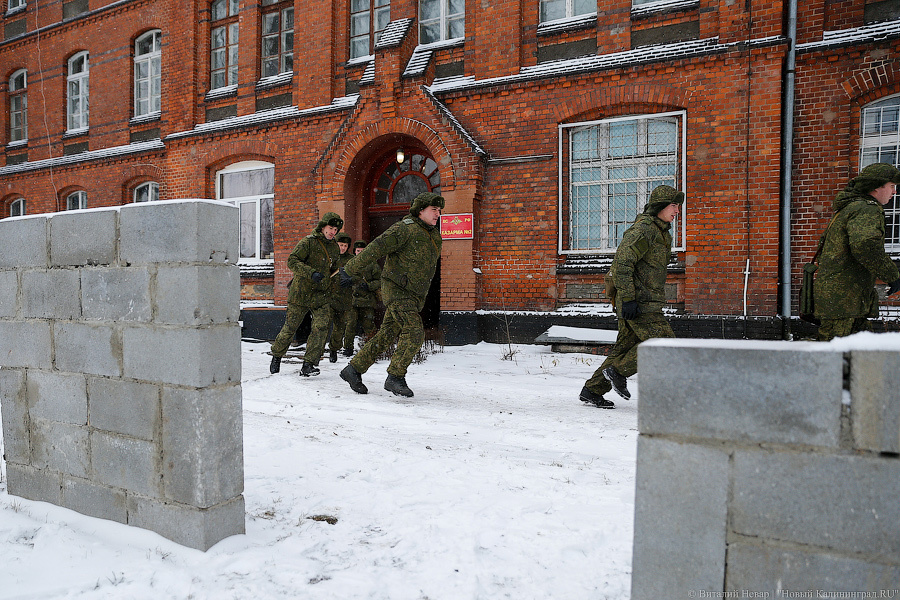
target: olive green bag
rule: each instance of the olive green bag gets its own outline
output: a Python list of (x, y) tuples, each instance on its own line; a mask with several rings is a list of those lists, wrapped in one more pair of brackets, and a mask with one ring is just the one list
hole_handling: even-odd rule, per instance
[(802, 278), (799, 297), (799, 316), (801, 320), (820, 325), (819, 319), (814, 316), (815, 308), (814, 288), (815, 274), (818, 268), (817, 261), (823, 249), (827, 232), (837, 215), (835, 214), (825, 231), (820, 238), (816, 252), (811, 262), (804, 264), (802, 270)]

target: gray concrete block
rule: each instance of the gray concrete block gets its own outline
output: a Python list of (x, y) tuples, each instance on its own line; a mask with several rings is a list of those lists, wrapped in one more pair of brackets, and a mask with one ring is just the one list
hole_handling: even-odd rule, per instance
[(152, 441), (160, 419), (160, 392), (158, 386), (124, 380), (95, 377), (89, 377), (87, 381), (88, 403), (89, 410), (88, 421), (91, 426), (104, 431), (121, 434), (140, 439)]
[(47, 214), (16, 218), (9, 218), (0, 220), (0, 240), (3, 240), (3, 252), (0, 252), (0, 269), (35, 268), (46, 268), (49, 264), (49, 218)]
[(25, 385), (25, 374), (24, 370), (8, 369), (0, 369), (0, 416), (2, 416), (2, 431), (4, 448), (3, 452), (5, 460), (21, 464), (31, 464), (28, 404)]
[(824, 351), (821, 344), (811, 343), (673, 339), (654, 339), (639, 345), (638, 352), (640, 404), (638, 425), (641, 433), (676, 435), (737, 441), (743, 443), (783, 443), (835, 447), (839, 446), (843, 372), (842, 353), (834, 351)]
[(15, 368), (22, 368), (26, 367), (42, 369), (48, 369), (52, 367), (51, 354), (52, 350), (50, 322), (40, 322), (0, 321), (0, 367)]
[(852, 351), (850, 361), (851, 418), (854, 442), (856, 447), (877, 452), (900, 453), (900, 353), (893, 351)]
[(245, 509), (243, 496), (239, 496), (216, 506), (204, 509), (173, 503), (167, 503), (138, 496), (129, 496), (127, 500), (129, 517), (128, 524), (148, 529), (185, 546), (205, 551), (226, 537), (245, 533)]
[(240, 327), (235, 323), (188, 329), (181, 329), (162, 326), (156, 327), (126, 327), (123, 336), (123, 353), (124, 375), (134, 379), (195, 387), (203, 387), (239, 382), (241, 370), (240, 357)]
[(82, 426), (87, 425), (87, 402), (86, 383), (84, 375), (76, 373), (62, 373), (49, 371), (29, 370), (26, 385), (26, 391), (31, 418), (36, 418)]
[(205, 508), (218, 504), (241, 493), (243, 489), (243, 456), (242, 403), (241, 386), (236, 385), (194, 390), (165, 387), (162, 394), (162, 450), (166, 497), (179, 502)]
[(18, 294), (19, 290), (18, 283), (18, 272), (14, 270), (8, 271), (0, 271), (0, 318), (13, 318), (17, 315), (18, 305)]
[(82, 315), (86, 319), (94, 319), (118, 321), (130, 321), (149, 322), (152, 315), (150, 293), (151, 276), (148, 268), (139, 267), (129, 268), (85, 268), (81, 270)]
[(73, 322), (57, 321), (54, 326), (55, 363), (58, 370), (71, 372), (110, 376), (121, 376), (122, 368), (120, 363), (121, 351), (121, 340), (119, 331), (115, 328), (107, 325)]
[(160, 266), (157, 273), (156, 294), (157, 313), (155, 321), (159, 323), (200, 325), (238, 321), (240, 312), (240, 269), (234, 265), (196, 266), (191, 265), (179, 267)]
[(126, 494), (123, 490), (116, 489), (87, 480), (63, 477), (60, 505), (64, 507), (92, 517), (100, 518), (122, 523), (127, 523)]
[(23, 318), (54, 319), (72, 319), (81, 317), (80, 290), (80, 279), (78, 270), (72, 269), (53, 269), (51, 270), (27, 270), (22, 273), (21, 282), (22, 312)]
[(759, 450), (736, 450), (734, 458), (731, 520), (733, 530), (742, 535), (816, 546), (846, 553), (865, 553), (869, 555), (900, 556), (900, 462), (872, 456), (769, 451)]
[(115, 262), (117, 253), (116, 249), (118, 210), (112, 208), (83, 211), (64, 212), (53, 214), (50, 220), (50, 265), (57, 266), (109, 265)]
[(715, 590), (721, 587), (725, 572), (726, 528), (728, 494), (729, 454), (723, 450), (640, 435), (638, 439), (632, 581), (632, 600), (658, 600), (662, 598), (687, 598), (690, 590)]
[(58, 505), (61, 503), (61, 489), (62, 481), (60, 472), (34, 468), (30, 466), (7, 462), (7, 489), (10, 494), (30, 500), (47, 502)]
[(146, 203), (128, 204), (120, 208), (120, 261), (130, 265), (169, 262), (236, 263), (238, 256), (239, 211), (236, 207), (216, 202), (200, 200), (179, 200)]
[[(732, 596), (737, 597), (799, 598), (834, 597), (838, 596), (815, 595), (815, 591), (868, 593), (875, 594), (870, 596), (860, 595), (855, 597), (889, 598), (891, 595), (878, 595), (881, 590), (894, 590), (894, 598), (900, 598), (900, 565), (879, 563), (859, 557), (840, 556), (818, 552), (814, 548), (807, 551), (795, 548), (787, 548), (750, 541), (746, 543), (732, 543), (728, 545), (727, 570), (725, 590), (768, 592), (769, 596)], [(809, 590), (813, 590), (813, 595), (807, 595)]]
[(92, 463), (95, 482), (153, 497), (162, 497), (161, 478), (159, 472), (157, 457), (159, 453), (155, 443), (98, 431), (94, 431), (90, 437)]
[(88, 432), (86, 427), (32, 418), (31, 423), (32, 456), (33, 464), (37, 468), (50, 470), (83, 478), (88, 478), (90, 474), (90, 454)]

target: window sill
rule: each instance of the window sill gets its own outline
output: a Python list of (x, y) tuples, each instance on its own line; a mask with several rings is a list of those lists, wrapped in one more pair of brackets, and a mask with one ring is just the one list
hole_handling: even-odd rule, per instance
[(257, 92), (291, 84), (293, 77), (293, 71), (287, 71), (273, 76), (262, 78), (257, 82), (255, 88)]
[(659, 1), (637, 6), (632, 8), (631, 13), (632, 19), (637, 19), (649, 17), (667, 13), (698, 9), (700, 5), (699, 0), (661, 0)]
[(537, 30), (537, 36), (543, 36), (550, 35), (593, 27), (596, 25), (597, 17), (597, 12), (593, 13), (549, 21), (539, 24)]
[(6, 150), (18, 150), (22, 148), (26, 148), (28, 144), (28, 139), (27, 139), (9, 142), (6, 146)]
[(465, 41), (464, 37), (456, 38), (427, 43), (428, 44), (419, 44), (416, 48), (416, 50), (438, 50), (447, 48), (451, 48), (463, 46)]
[(350, 67), (368, 64), (374, 60), (374, 55), (367, 55), (349, 59), (345, 65)]
[(144, 115), (132, 117), (129, 122), (129, 126), (143, 125), (155, 121), (159, 121), (161, 117), (161, 111), (156, 111), (151, 113)]
[(211, 101), (223, 98), (236, 97), (237, 95), (238, 87), (236, 84), (209, 90), (206, 94), (203, 101)]
[(67, 130), (62, 137), (63, 140), (73, 139), (79, 137), (87, 136), (89, 132), (89, 128), (82, 128), (84, 129)]
[(12, 17), (17, 15), (21, 13), (24, 13), (27, 8), (26, 3), (17, 7), (10, 9), (6, 12), (4, 16), (8, 18), (8, 17)]

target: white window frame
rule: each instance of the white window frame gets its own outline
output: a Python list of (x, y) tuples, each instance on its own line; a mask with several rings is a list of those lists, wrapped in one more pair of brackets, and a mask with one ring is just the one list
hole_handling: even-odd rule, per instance
[(25, 198), (20, 197), (14, 200), (10, 203), (9, 216), (13, 217), (18, 216), (24, 216), (26, 213), (26, 203)]
[[(147, 32), (136, 39), (134, 45), (134, 117), (142, 117), (161, 114), (161, 30), (155, 30)], [(149, 50), (142, 51), (141, 47), (147, 42), (149, 37)]]
[[(239, 34), (239, 25), (237, 19), (239, 8), (238, 0), (214, 0), (210, 5), (211, 22), (210, 37), (210, 90), (238, 85)], [(215, 17), (214, 7), (219, 4), (223, 5), (225, 10), (224, 16)], [(214, 46), (217, 32), (222, 32), (224, 45)], [(216, 66), (216, 56), (221, 56), (220, 66)], [(217, 83), (217, 76), (221, 76), (222, 81)], [(223, 24), (217, 25), (220, 21)]]
[[(240, 172), (268, 169), (275, 169), (275, 164), (262, 161), (244, 161), (236, 163), (216, 172), (216, 199), (237, 206), (241, 211), (242, 230), (243, 224), (244, 211), (252, 209), (255, 216), (255, 257), (240, 256), (238, 260), (239, 264), (266, 265), (274, 265), (274, 214), (272, 218), (272, 229), (270, 233), (272, 242), (272, 253), (270, 257), (259, 257), (262, 238), (262, 218), (261, 211), (268, 205), (274, 213), (274, 181), (272, 193), (238, 197), (224, 197), (224, 192), (222, 184), (223, 176)], [(243, 254), (243, 249), (239, 247), (239, 254)], [(243, 234), (239, 231), (239, 239)]]
[(66, 210), (79, 210), (87, 208), (87, 195), (86, 191), (80, 190), (71, 193), (66, 196)]
[[(149, 181), (140, 184), (133, 189), (132, 196), (132, 201), (135, 203), (153, 201), (159, 201), (159, 184), (154, 181)], [(140, 199), (143, 194), (143, 190), (146, 190), (146, 199)]]
[(28, 138), (27, 117), (27, 69), (19, 69), (13, 73), (9, 80), (9, 113), (10, 117), (9, 122), (10, 126), (9, 139), (11, 143), (22, 143), (26, 142)]
[[(539, 17), (541, 23), (545, 23), (564, 19), (568, 19), (592, 14), (596, 14), (597, 10), (596, 0), (540, 0)], [(565, 13), (562, 17), (544, 18), (545, 7), (549, 4), (555, 4), (561, 2), (565, 4)], [(581, 3), (583, 2), (588, 3), (591, 9), (576, 9), (576, 3)]]
[[(900, 166), (900, 94), (883, 98), (862, 107), (860, 114), (860, 143), (859, 169), (874, 163), (880, 162)], [(900, 194), (896, 194), (884, 207), (885, 217), (885, 249), (892, 253), (900, 253)]]
[[(67, 133), (75, 133), (88, 130), (89, 124), (89, 52), (83, 51), (72, 56), (67, 63), (66, 113), (67, 117)], [(83, 68), (79, 71), (73, 73), (76, 63), (83, 59)]]
[[(294, 29), (295, 25), (293, 4), (285, 5), (279, 1), (263, 1), (263, 5), (282, 5), (277, 9), (262, 12), (260, 36), (261, 40), (260, 55), (260, 78), (275, 76), (293, 71), (294, 35)], [(276, 45), (267, 49), (267, 44), (271, 44)], [(274, 29), (269, 29), (274, 21)], [(290, 26), (285, 25), (290, 20)]]
[(390, 0), (351, 0), (350, 4), (349, 47), (349, 56), (351, 60), (358, 59), (373, 55), (375, 46), (384, 30), (390, 21)]
[(26, 5), (26, 0), (8, 0), (7, 13), (13, 12), (18, 9), (24, 8)]
[[(608, 241), (606, 235), (600, 238), (601, 243), (592, 248), (573, 248), (570, 237), (572, 222), (572, 175), (571, 144), (568, 149), (564, 145), (570, 141), (570, 130), (611, 125), (631, 121), (638, 121), (638, 125), (656, 119), (676, 118), (678, 122), (678, 147), (676, 151), (677, 166), (675, 186), (678, 190), (686, 192), (686, 154), (687, 142), (686, 111), (673, 111), (669, 112), (645, 114), (558, 125), (558, 156), (560, 156), (558, 179), (558, 248), (559, 254), (588, 254), (593, 255), (614, 254), (617, 248), (611, 244), (604, 245), (604, 240)], [(673, 250), (681, 251), (685, 250), (686, 203), (673, 225)], [(649, 198), (649, 193), (654, 186), (639, 186), (635, 217), (642, 210)], [(666, 182), (658, 177), (648, 178), (645, 172), (634, 181), (640, 184), (652, 181)], [(638, 157), (633, 159), (635, 166), (646, 168), (652, 161), (642, 161)], [(596, 183), (602, 187), (610, 184)], [(563, 157), (567, 157), (567, 164), (563, 162)], [(568, 180), (568, 188), (563, 184)], [(609, 164), (616, 165), (610, 160)]]
[[(419, 44), (424, 45), (444, 41), (459, 39), (465, 39), (465, 0), (419, 0)], [(437, 25), (440, 33), (437, 39), (426, 39), (424, 34), (426, 27)], [(425, 19), (423, 15), (425, 4), (438, 7), (438, 16)], [(451, 27), (461, 21), (462, 23), (462, 31), (457, 32), (457, 35), (451, 35)], [(451, 3), (461, 4), (461, 10), (456, 12), (450, 12)]]

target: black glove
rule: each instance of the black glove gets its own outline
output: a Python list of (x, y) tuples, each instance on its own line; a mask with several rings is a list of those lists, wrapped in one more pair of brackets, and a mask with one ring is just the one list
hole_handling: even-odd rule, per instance
[(887, 295), (892, 295), (900, 291), (900, 278), (889, 284), (889, 291), (888, 289)]
[(359, 284), (359, 288), (364, 291), (368, 291), (370, 290), (369, 286), (365, 280), (362, 280)]
[(314, 272), (311, 277), (312, 281), (316, 283), (320, 282), (324, 279), (324, 275), (322, 273), (318, 272)]
[(339, 282), (340, 287), (344, 288), (348, 287), (352, 285), (353, 281), (352, 277), (347, 274), (343, 267), (341, 267), (338, 272)]
[(622, 317), (626, 320), (632, 320), (636, 318), (640, 314), (640, 310), (638, 304), (639, 303), (635, 300), (624, 302), (622, 306)]

